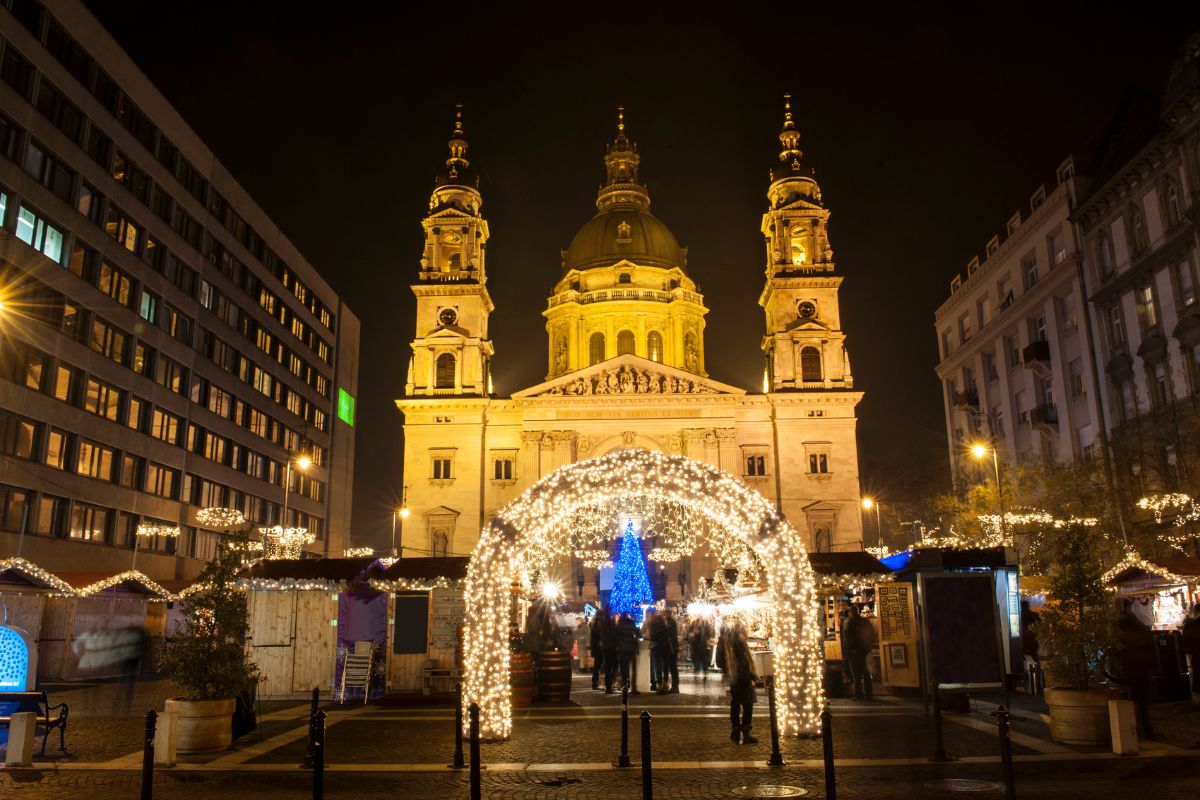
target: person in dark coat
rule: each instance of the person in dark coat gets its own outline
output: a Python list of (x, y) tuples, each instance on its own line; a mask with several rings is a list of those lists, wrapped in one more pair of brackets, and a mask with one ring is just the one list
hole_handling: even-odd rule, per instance
[(751, 735), (753, 706), (755, 701), (754, 682), (758, 679), (753, 670), (753, 660), (749, 649), (745, 627), (741, 620), (736, 619), (722, 631), (717, 647), (717, 667), (725, 672), (730, 689), (730, 706), (731, 740), (736, 744), (754, 744), (759, 741)]
[(650, 646), (651, 681), (650, 686), (651, 691), (658, 691), (663, 688), (666, 681), (665, 669), (664, 650), (661, 644), (665, 632), (663, 616), (652, 609), (647, 609), (642, 628), (645, 646)]
[(1125, 599), (1118, 614), (1115, 626), (1117, 645), (1117, 664), (1120, 682), (1127, 687), (1135, 704), (1139, 736), (1149, 739), (1155, 738), (1149, 710), (1151, 675), (1156, 666), (1155, 646), (1152, 631), (1134, 615), (1130, 599)]
[(656, 614), (657, 629), (651, 633), (654, 640), (654, 653), (659, 662), (658, 694), (679, 693), (678, 654), (678, 625), (671, 611), (667, 610), (660, 616)]
[(599, 689), (599, 680), (601, 672), (604, 665), (603, 628), (607, 618), (606, 613), (601, 609), (593, 618), (590, 624), (589, 635), (590, 652), (593, 659), (592, 682), (591, 688), (595, 690)]
[(636, 689), (636, 665), (638, 649), (638, 629), (629, 613), (621, 614), (616, 626), (616, 657), (619, 663), (621, 678), (624, 685), (629, 687), (631, 694), (640, 694)]
[(858, 606), (851, 604), (843, 631), (843, 653), (848, 663), (854, 688), (855, 698), (860, 700), (864, 699), (873, 700), (873, 683), (867, 662), (876, 640), (875, 631), (869, 620), (862, 618)]
[(613, 685), (618, 666), (617, 649), (617, 626), (613, 617), (606, 609), (603, 613), (604, 621), (601, 631), (601, 638), (603, 651), (605, 682), (605, 691), (607, 695), (614, 692)]
[(707, 674), (710, 660), (709, 643), (712, 636), (712, 628), (707, 618), (701, 617), (694, 621), (690, 631), (689, 647), (695, 672)]
[(1183, 649), (1186, 655), (1190, 657), (1190, 666), (1193, 692), (1200, 694), (1200, 602), (1193, 606), (1190, 614), (1181, 627)]

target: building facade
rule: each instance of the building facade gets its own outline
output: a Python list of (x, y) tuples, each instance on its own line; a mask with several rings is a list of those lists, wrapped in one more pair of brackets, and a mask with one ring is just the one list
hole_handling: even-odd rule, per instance
[(1013, 459), (1058, 462), (1103, 454), (1126, 507), (1147, 493), (1200, 490), (1200, 322), (1197, 263), (1200, 222), (1200, 37), (1193, 37), (1175, 64), (1162, 101), (1127, 99), (1096, 151), (1060, 165), (1055, 190), (1035, 192), (1027, 219), (1015, 214), (1003, 235), (988, 242), (986, 261), (974, 260), (951, 284), (951, 295), (935, 313), (949, 450), (958, 477), (968, 468), (967, 442), (986, 437), (992, 424), (1002, 453)]
[(1083, 313), (1086, 295), (1082, 282), (1082, 250), (1071, 217), (1081, 186), (1069, 158), (1058, 167), (1053, 188), (1040, 187), (1032, 194), (1027, 211), (1013, 213), (1003, 233), (987, 242), (984, 259), (972, 258), (964, 276), (954, 277), (950, 296), (934, 314), (941, 359), (936, 369), (942, 384), (950, 462), (957, 478), (977, 479), (980, 466), (969, 456), (970, 443), (994, 439), (1001, 456), (1019, 461), (1065, 462), (1095, 451), (1098, 434), (1095, 424), (1093, 361)]
[[(565, 251), (545, 311), (548, 348), (546, 381), (504, 397), (492, 394), (489, 374), (494, 351), (486, 324), (493, 305), (487, 292), (487, 224), (482, 215), (483, 197), (466, 156), (466, 140), (458, 121), (424, 221), (426, 243), (415, 285), (417, 319), (405, 396), (395, 401), (405, 417), (404, 464), (408, 516), (403, 533), (404, 555), (470, 554), (482, 528), (504, 504), (559, 467), (628, 446), (681, 454), (729, 471), (778, 504), (814, 550), (861, 548), (855, 409), (863, 394), (854, 390), (838, 308), (840, 282), (826, 232), (829, 213), (801, 153), (789, 107), (763, 219), (766, 277), (760, 303), (764, 310), (765, 391), (754, 392), (710, 379), (705, 365), (705, 301), (687, 271), (687, 250), (650, 210), (650, 195), (640, 181), (641, 157), (626, 133), (623, 117), (603, 159), (607, 178), (596, 199), (596, 214), (580, 228)], [(672, 587), (680, 574), (703, 575), (707, 567), (685, 561), (670, 566)]]
[[(207, 506), (241, 509), (252, 524), (308, 527), (317, 536), (312, 551), (340, 554), (349, 537), (359, 321), (84, 7), (73, 0), (25, 1), (0, 9), (0, 261), (3, 265), (0, 331), (0, 541), (5, 555), (20, 554), (49, 570), (127, 570), (136, 556), (137, 568), (158, 579), (192, 577), (213, 553), (216, 537), (197, 523), (196, 511)], [(156, 527), (181, 530), (180, 537), (140, 536)], [(313, 463), (301, 470), (300, 455)]]

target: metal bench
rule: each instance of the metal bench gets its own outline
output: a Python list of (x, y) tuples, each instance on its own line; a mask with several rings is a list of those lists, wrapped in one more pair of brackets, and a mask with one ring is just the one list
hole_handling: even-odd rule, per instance
[(37, 726), (43, 729), (43, 740), (41, 755), (45, 755), (49, 735), (54, 728), (59, 729), (60, 741), (60, 750), (65, 753), (65, 730), (67, 725), (69, 709), (66, 703), (53, 705), (49, 704), (48, 693), (44, 691), (29, 691), (25, 692), (0, 692), (0, 709), (5, 709), (0, 715), (0, 725), (8, 726), (11, 722), (11, 714), (32, 711), (37, 717)]

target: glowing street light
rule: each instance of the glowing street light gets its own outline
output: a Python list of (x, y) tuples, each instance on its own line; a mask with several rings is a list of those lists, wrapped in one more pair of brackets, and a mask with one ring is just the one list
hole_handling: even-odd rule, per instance
[(880, 516), (880, 512), (881, 504), (872, 498), (868, 496), (862, 498), (861, 503), (863, 509), (869, 512), (874, 508), (876, 521), (878, 544), (881, 555), (883, 551), (883, 540)]
[(557, 581), (550, 579), (543, 582), (541, 589), (542, 598), (549, 602), (554, 603), (561, 594), (561, 587)]
[(971, 445), (969, 449), (972, 456), (978, 461), (983, 461), (990, 451), (992, 457), (998, 500), (1000, 526), (1002, 541), (1007, 542), (1007, 533), (1001, 477), (998, 460), (998, 453), (994, 441), (990, 446), (980, 441)]
[[(402, 502), (399, 509), (393, 509), (392, 516), (392, 544), (391, 555), (394, 557), (402, 557), (403, 543), (402, 545), (403, 531), (403, 523), (408, 517), (410, 512), (407, 506), (407, 486), (405, 486), (402, 493)], [(400, 544), (399, 549), (397, 549), (397, 517), (400, 521)]]

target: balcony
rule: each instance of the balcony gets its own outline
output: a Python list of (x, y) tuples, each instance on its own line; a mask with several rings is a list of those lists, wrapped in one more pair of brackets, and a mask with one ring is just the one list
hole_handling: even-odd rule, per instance
[(1029, 410), (1029, 416), (1030, 422), (1034, 427), (1051, 428), (1057, 428), (1058, 422), (1058, 415), (1056, 405), (1046, 404), (1041, 404)]
[(1048, 341), (1040, 340), (1032, 342), (1023, 349), (1022, 354), (1022, 361), (1025, 367), (1033, 367), (1039, 364), (1049, 365), (1050, 361), (1050, 349)]
[(973, 408), (978, 408), (979, 402), (978, 391), (974, 389), (971, 389), (959, 392), (955, 392), (952, 399), (955, 407), (960, 409)]

